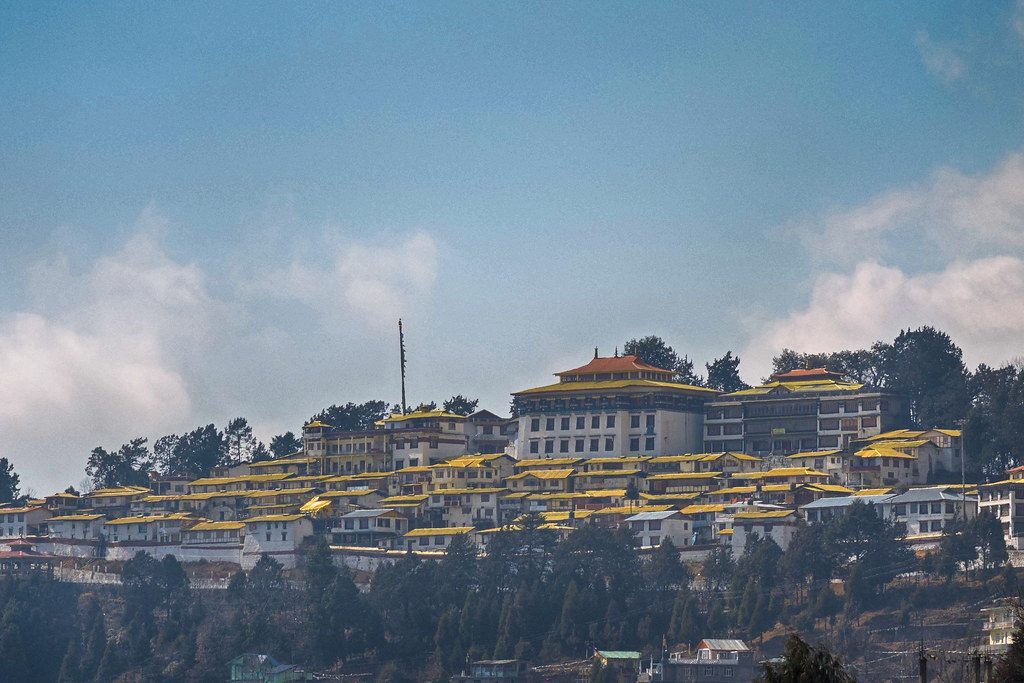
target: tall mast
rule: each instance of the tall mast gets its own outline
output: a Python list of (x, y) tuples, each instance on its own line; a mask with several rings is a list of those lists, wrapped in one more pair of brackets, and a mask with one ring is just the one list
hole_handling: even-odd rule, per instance
[(406, 361), (404, 337), (403, 327), (401, 318), (398, 322), (400, 347), (401, 390), (401, 410), (403, 415), (407, 413), (406, 394), (406, 388), (405, 384), (406, 376)]

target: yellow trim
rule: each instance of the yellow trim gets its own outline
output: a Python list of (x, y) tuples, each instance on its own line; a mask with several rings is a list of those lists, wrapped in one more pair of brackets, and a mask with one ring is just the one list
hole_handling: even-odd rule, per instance
[(666, 389), (691, 393), (699, 393), (711, 395), (717, 395), (721, 392), (708, 388), (676, 383), (652, 380), (632, 379), (625, 379), (621, 380), (583, 381), (568, 381), (524, 390), (514, 393), (513, 396), (547, 393), (556, 393), (590, 391), (598, 391), (633, 388), (647, 389)]
[(420, 528), (412, 530), (404, 534), (404, 537), (409, 538), (436, 536), (452, 536), (470, 533), (474, 531), (474, 527), (443, 527), (441, 528)]

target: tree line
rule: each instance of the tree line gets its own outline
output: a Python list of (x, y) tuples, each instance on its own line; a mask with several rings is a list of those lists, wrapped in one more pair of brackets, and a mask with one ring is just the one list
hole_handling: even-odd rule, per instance
[[(302, 439), (291, 431), (274, 436), (267, 445), (257, 439), (245, 417), (235, 417), (220, 430), (213, 423), (198, 427), (186, 433), (165, 435), (155, 440), (150, 449), (148, 437), (137, 437), (113, 451), (97, 445), (87, 458), (86, 473), (95, 488), (135, 485), (144, 486), (149, 485), (149, 473), (154, 470), (163, 476), (195, 479), (207, 475), (215, 466), (228, 466), (287, 456), (302, 449)], [(318, 421), (346, 430), (368, 430), (398, 408), (383, 401), (373, 400), (362, 403), (347, 403), (329, 406), (313, 415), (307, 422)], [(442, 402), (443, 410), (467, 416), (477, 409), (478, 399), (470, 399), (460, 394)], [(5, 470), (6, 459), (0, 459), (0, 503), (4, 502), (5, 491), (17, 490), (17, 477), (12, 468)], [(436, 410), (436, 403), (432, 402), (418, 405), (417, 410)]]

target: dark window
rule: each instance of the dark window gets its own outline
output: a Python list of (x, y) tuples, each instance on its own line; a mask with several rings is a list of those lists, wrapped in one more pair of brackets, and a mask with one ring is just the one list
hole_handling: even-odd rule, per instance
[(640, 427), (640, 415), (630, 415), (630, 428), (636, 429)]
[(585, 417), (580, 416), (576, 418), (576, 429), (581, 430), (585, 428)]
[(562, 417), (560, 423), (561, 421), (561, 430), (570, 430), (570, 417)]
[(605, 451), (614, 451), (614, 437), (606, 437), (605, 442)]
[(592, 452), (597, 452), (599, 449), (599, 438), (590, 438), (589, 450)]
[(606, 418), (606, 428), (615, 428), (615, 415), (608, 415)]
[(575, 452), (579, 453), (584, 451), (585, 447), (585, 439), (575, 439)]
[(640, 439), (637, 437), (631, 437), (629, 441), (629, 450), (633, 452), (639, 451), (639, 445)]
[(540, 430), (540, 422), (539, 418), (531, 418), (531, 431), (535, 432)]
[(645, 450), (650, 451), (655, 450), (655, 441), (654, 437), (647, 437), (645, 440)]
[(539, 442), (535, 440), (530, 442), (530, 454), (537, 454), (539, 451)]
[(561, 439), (559, 446), (559, 453), (569, 453), (569, 443), (570, 443), (568, 439)]
[(553, 453), (554, 449), (554, 440), (546, 440), (544, 446), (544, 453), (548, 454)]
[(591, 422), (591, 427), (594, 429), (599, 429), (600, 427), (600, 416), (596, 415), (592, 417)]
[(546, 430), (551, 431), (555, 430), (555, 419), (553, 418), (547, 418), (546, 421)]
[(651, 414), (646, 415), (646, 427), (651, 428), (655, 427), (655, 415)]

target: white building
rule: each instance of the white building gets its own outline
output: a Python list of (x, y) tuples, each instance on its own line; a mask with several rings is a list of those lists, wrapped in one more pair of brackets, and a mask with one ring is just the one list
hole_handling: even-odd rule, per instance
[(392, 546), (395, 538), (403, 535), (408, 531), (409, 521), (404, 515), (393, 509), (359, 509), (342, 515), (337, 524), (331, 531), (334, 543), (352, 546), (360, 546), (377, 547)]
[(761, 538), (771, 538), (784, 552), (795, 533), (798, 525), (798, 516), (795, 510), (768, 510), (737, 512), (733, 516), (731, 540), (733, 554), (738, 557), (743, 554), (747, 545), (754, 536)]
[(948, 526), (956, 520), (966, 518), (959, 510), (964, 509), (968, 520), (976, 516), (978, 509), (978, 502), (977, 498), (955, 494), (946, 487), (915, 488), (892, 497), (887, 502), (890, 507), (892, 516), (904, 531), (907, 537), (941, 533)]
[(635, 356), (598, 357), (595, 352), (595, 358), (584, 366), (558, 373), (559, 383), (523, 390), (512, 395), (519, 418), (516, 452), (520, 459), (572, 455), (588, 458), (613, 455), (663, 455), (701, 451), (704, 402), (718, 395), (715, 391), (674, 382), (674, 373), (647, 364)]
[(52, 515), (51, 511), (40, 505), (0, 508), (0, 538), (19, 538), (39, 534), (40, 526)]
[(691, 544), (691, 521), (677, 510), (667, 510), (663, 511), (641, 512), (623, 520), (636, 534), (641, 547), (657, 547), (668, 539), (677, 547), (681, 547)]
[(434, 512), (444, 525), (450, 527), (494, 526), (500, 524), (499, 505), (501, 496), (507, 492), (503, 487), (491, 487), (493, 488), (451, 489), (430, 492), (428, 509)]
[(245, 534), (242, 553), (242, 568), (248, 570), (255, 566), (262, 554), (270, 555), (287, 569), (297, 567), (297, 557), (299, 548), (303, 540), (313, 533), (312, 521), (303, 514), (282, 514), (253, 517), (245, 520)]
[(399, 542), (407, 551), (445, 551), (455, 537), (473, 533), (475, 530), (473, 526), (464, 527), (420, 528), (412, 530), (403, 535)]

